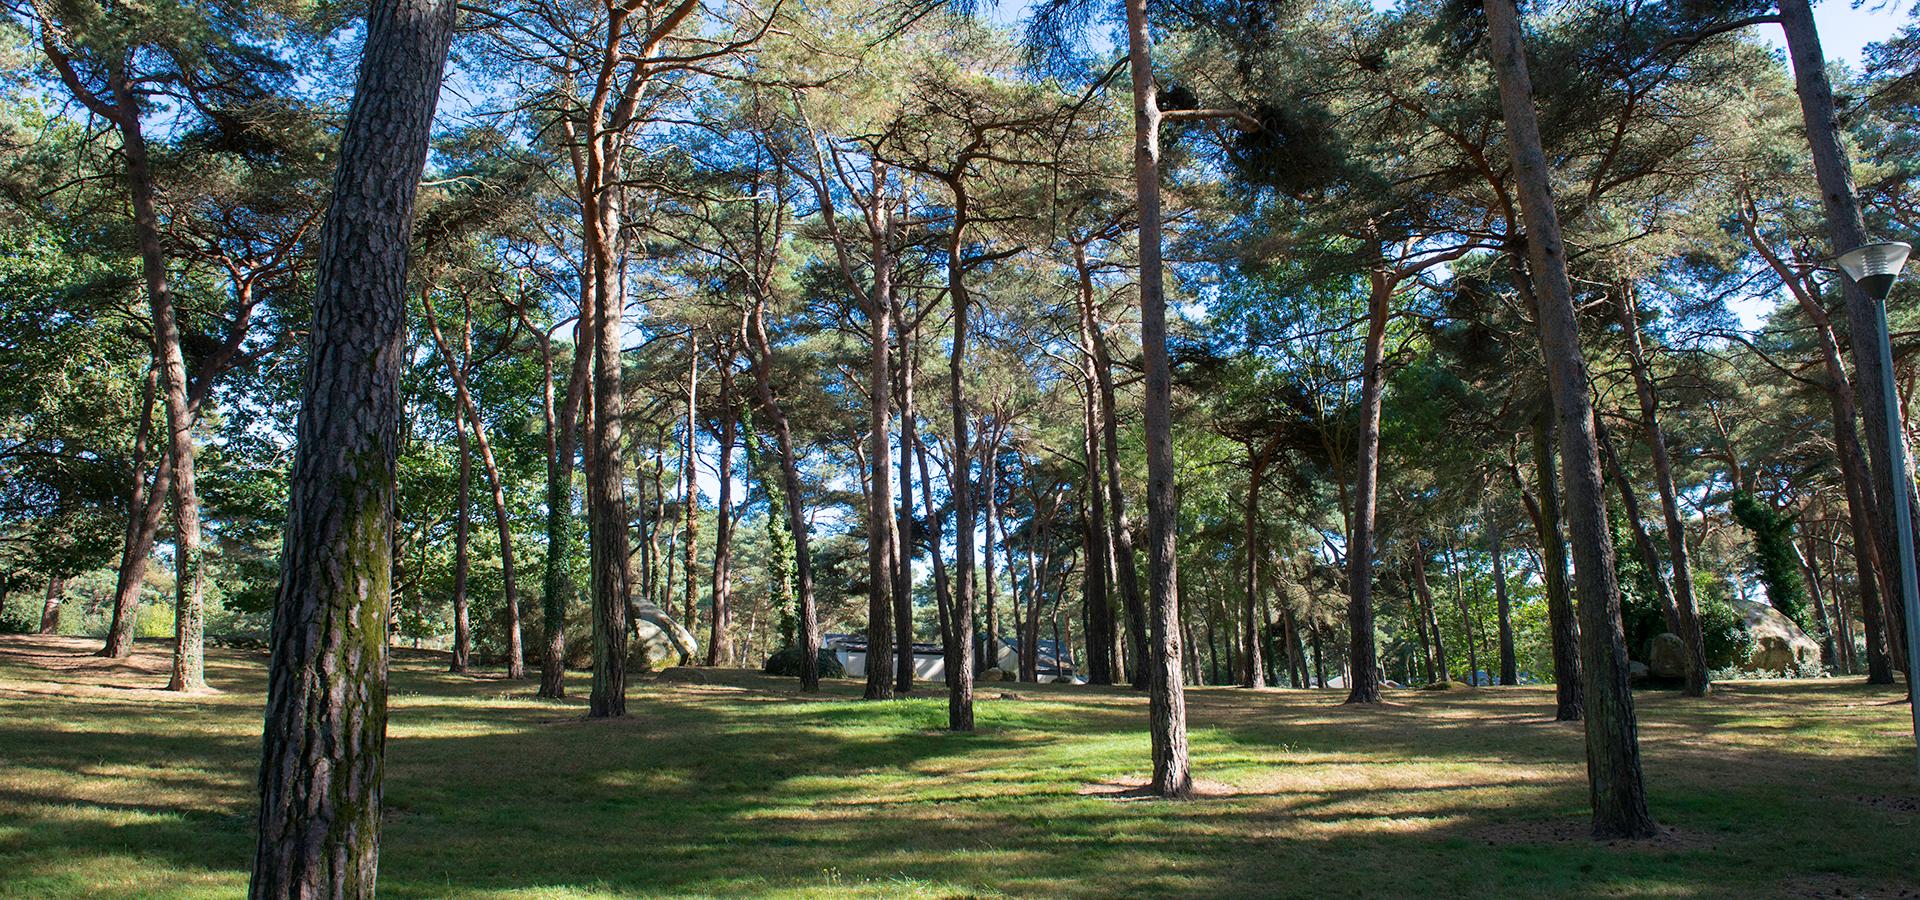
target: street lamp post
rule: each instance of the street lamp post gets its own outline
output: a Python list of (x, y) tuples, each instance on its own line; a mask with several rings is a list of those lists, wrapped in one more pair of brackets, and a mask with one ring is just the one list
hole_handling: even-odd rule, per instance
[(1915, 686), (1920, 677), (1920, 573), (1916, 573), (1913, 524), (1904, 437), (1894, 375), (1886, 301), (1893, 284), (1903, 268), (1912, 248), (1903, 242), (1881, 242), (1858, 247), (1840, 255), (1836, 261), (1845, 274), (1875, 301), (1881, 320), (1878, 349), (1882, 375), (1880, 382), (1889, 446), (1890, 501), (1895, 525), (1904, 613), (1907, 654), (1907, 682), (1916, 742), (1916, 764), (1920, 766), (1920, 689)]

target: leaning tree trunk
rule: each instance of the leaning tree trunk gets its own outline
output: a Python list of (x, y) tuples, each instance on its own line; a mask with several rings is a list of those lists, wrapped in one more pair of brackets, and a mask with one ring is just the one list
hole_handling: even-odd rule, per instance
[[(1901, 512), (1893, 504), (1910, 504), (1910, 497), (1893, 495), (1895, 440), (1905, 444), (1886, 405), (1877, 399), (1893, 374), (1883, 367), (1878, 348), (1886, 338), (1882, 316), (1877, 304), (1851, 279), (1841, 278), (1853, 358), (1855, 384), (1876, 399), (1859, 405), (1867, 432), (1865, 444), (1870, 453), (1873, 490), (1880, 498), (1874, 506), (1884, 514), (1878, 532), (1884, 603), (1890, 614), (1885, 623), (1885, 639), (1896, 665), (1904, 663), (1900, 631), (1905, 603), (1917, 576), (1906, 567), (1891, 520)], [(1869, 242), (1855, 192), (1849, 155), (1843, 141), (1819, 37), (1808, 0), (1779, 0), (1778, 7), (1793, 69), (1816, 176), (1819, 183), (1832, 251), (1836, 255)], [(1908, 673), (1910, 699), (1920, 680)]]
[[(1643, 425), (1651, 452), (1666, 531), (1672, 575), (1671, 581), (1676, 613), (1686, 651), (1684, 694), (1691, 697), (1705, 696), (1710, 689), (1703, 635), (1697, 610), (1684, 523), (1680, 513), (1671, 462), (1658, 414), (1658, 399), (1643, 345), (1632, 285), (1625, 285), (1621, 292), (1620, 315), (1628, 343), (1628, 357), (1643, 418)], [(1658, 570), (1649, 573), (1657, 579)]]
[(288, 520), (274, 611), (260, 783), (261, 799), (250, 894), (262, 900), (293, 896), (372, 897), (375, 889), (381, 810), (394, 491), (410, 223), (457, 8), (446, 0), (375, 0), (369, 8), (359, 82), (348, 113), (315, 270), (316, 296), (309, 358), (290, 484)]
[(175, 644), (168, 690), (189, 692), (204, 690), (204, 566), (192, 436), (193, 413), (189, 402), (187, 376), (172, 293), (167, 280), (166, 261), (147, 146), (142, 131), (139, 102), (123, 68), (114, 70), (109, 79), (120, 115), (115, 118), (122, 141), (135, 228), (151, 315), (158, 383), (164, 400), (171, 472), (176, 590)]
[(774, 394), (771, 378), (772, 350), (766, 326), (765, 296), (756, 295), (753, 309), (748, 320), (750, 340), (757, 358), (753, 360), (756, 393), (761, 407), (773, 425), (779, 458), (780, 474), (788, 532), (792, 542), (795, 583), (799, 609), (798, 636), (801, 654), (801, 685), (804, 692), (818, 692), (820, 676), (818, 665), (820, 634), (813, 586), (808, 526), (795, 446), (788, 417)]
[[(488, 479), (501, 555), (501, 569), (507, 620), (506, 629), (507, 678), (517, 680), (525, 677), (525, 660), (510, 514), (506, 501), (503, 478), (470, 388), (467, 367), (470, 354), (470, 330), (463, 334), (461, 357), (456, 361), (440, 328), (429, 294), (423, 293), (423, 307), (427, 315), (430, 332), (455, 384), (456, 402), (462, 415), (456, 414), (456, 428), (464, 416), (480, 456), (484, 473)], [(464, 429), (459, 434), (460, 462), (460, 519), (458, 525), (463, 550), (467, 523), (470, 474), (467, 433)], [(466, 632), (465, 555), (463, 551), (457, 577), (457, 631)], [(466, 671), (465, 649), (456, 649), (459, 657), (455, 671)]]
[(1148, 461), (1148, 515), (1152, 644), (1150, 656), (1141, 663), (1150, 669), (1150, 736), (1152, 745), (1154, 794), (1168, 798), (1188, 798), (1192, 791), (1181, 662), (1176, 535), (1178, 513), (1171, 436), (1171, 371), (1166, 345), (1166, 316), (1161, 253), (1161, 204), (1159, 178), (1159, 134), (1161, 117), (1150, 57), (1151, 36), (1146, 15), (1146, 0), (1125, 0), (1134, 120), (1134, 172), (1140, 228), (1139, 277), (1142, 349), (1146, 379), (1144, 423)]
[[(1093, 343), (1095, 354), (1095, 372), (1100, 387), (1104, 451), (1102, 455), (1108, 483), (1108, 506), (1115, 564), (1111, 573), (1127, 612), (1130, 641), (1137, 659), (1148, 659), (1148, 615), (1145, 601), (1140, 592), (1130, 518), (1120, 472), (1116, 391), (1112, 375), (1112, 364), (1100, 322), (1098, 306), (1093, 309)], [(1149, 666), (1136, 665), (1131, 686), (1138, 691), (1149, 687)], [(1084, 297), (1091, 298), (1090, 275), (1083, 266)]]
[(107, 637), (99, 656), (116, 659), (128, 658), (132, 653), (139, 602), (151, 551), (159, 530), (165, 507), (160, 498), (170, 491), (171, 470), (170, 455), (162, 454), (151, 487), (147, 480), (153, 434), (153, 404), (158, 376), (158, 366), (150, 365), (143, 391), (133, 453), (132, 478), (122, 556), (118, 566), (112, 616)]
[(1589, 384), (1546, 158), (1540, 137), (1520, 21), (1513, 0), (1486, 0), (1490, 50), (1494, 65), (1520, 204), (1527, 227), (1526, 241), (1535, 288), (1537, 321), (1557, 415), (1571, 535), (1580, 595), (1588, 770), (1594, 835), (1599, 838), (1645, 838), (1657, 831), (1647, 805), (1616, 576), (1595, 436)]
[(1351, 675), (1347, 703), (1377, 703), (1381, 701), (1372, 597), (1372, 575), (1376, 541), (1375, 528), (1383, 398), (1384, 343), (1392, 290), (1383, 272), (1371, 273), (1368, 324), (1362, 376), (1361, 427), (1350, 536), (1347, 549)]

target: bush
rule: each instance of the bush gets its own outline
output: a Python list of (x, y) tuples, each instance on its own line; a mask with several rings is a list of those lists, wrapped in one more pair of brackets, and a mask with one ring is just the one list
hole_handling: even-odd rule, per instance
[[(771, 675), (791, 677), (800, 677), (803, 659), (802, 652), (798, 647), (788, 646), (777, 651), (768, 658), (764, 667), (764, 672)], [(823, 678), (838, 678), (846, 676), (844, 668), (833, 651), (823, 647), (817, 653), (819, 675)]]

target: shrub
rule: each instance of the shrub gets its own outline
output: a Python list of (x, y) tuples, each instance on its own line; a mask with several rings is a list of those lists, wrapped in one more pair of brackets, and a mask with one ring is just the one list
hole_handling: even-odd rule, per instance
[[(803, 657), (801, 649), (794, 646), (788, 646), (777, 651), (768, 658), (764, 667), (764, 672), (771, 675), (791, 677), (800, 677)], [(837, 678), (845, 676), (845, 671), (836, 654), (832, 650), (822, 647), (817, 654), (819, 674), (823, 678)]]

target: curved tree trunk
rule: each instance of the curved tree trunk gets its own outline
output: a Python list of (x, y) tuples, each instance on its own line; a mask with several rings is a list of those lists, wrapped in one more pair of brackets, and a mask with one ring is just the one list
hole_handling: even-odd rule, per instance
[(329, 210), (319, 238), (314, 321), (290, 484), (289, 514), (274, 612), (260, 781), (261, 799), (250, 894), (261, 900), (294, 896), (370, 897), (374, 894), (380, 829), (395, 466), (410, 224), (457, 6), (445, 0), (374, 0), (368, 12), (360, 77), (345, 125)]
[[(1672, 574), (1671, 584), (1680, 636), (1686, 647), (1684, 695), (1692, 697), (1705, 696), (1710, 689), (1704, 645), (1704, 638), (1697, 611), (1684, 521), (1680, 514), (1672, 466), (1658, 414), (1658, 400), (1640, 333), (1639, 321), (1632, 284), (1627, 284), (1620, 291), (1620, 315), (1628, 346), (1628, 357), (1642, 414), (1647, 443), (1650, 447), (1666, 530)], [(1655, 569), (1650, 572), (1658, 580), (1659, 570)]]
[(1568, 504), (1567, 514), (1580, 590), (1581, 642), (1586, 710), (1585, 726), (1593, 831), (1596, 838), (1645, 838), (1657, 831), (1647, 805), (1616, 576), (1596, 444), (1588, 374), (1581, 345), (1546, 157), (1541, 143), (1521, 24), (1513, 0), (1486, 0), (1490, 51), (1495, 69), (1516, 183), (1527, 228), (1526, 241), (1535, 288), (1537, 320), (1557, 417)]
[(773, 425), (779, 457), (780, 473), (789, 533), (793, 543), (794, 569), (799, 610), (798, 635), (801, 654), (801, 680), (803, 692), (819, 691), (818, 655), (821, 641), (813, 586), (809, 538), (796, 452), (789, 421), (772, 388), (770, 367), (772, 350), (766, 326), (765, 297), (757, 294), (748, 321), (749, 340), (757, 358), (753, 359), (755, 387), (761, 407)]
[(124, 67), (113, 70), (108, 77), (119, 113), (113, 120), (121, 136), (136, 233), (151, 316), (158, 384), (165, 404), (173, 515), (176, 592), (175, 642), (168, 690), (190, 692), (205, 690), (204, 667), (204, 566), (192, 436), (193, 412), (188, 396), (188, 381), (164, 250), (147, 145), (143, 136), (140, 105)]
[[(1117, 394), (1112, 375), (1112, 364), (1101, 324), (1099, 310), (1096, 305), (1093, 310), (1093, 344), (1095, 355), (1095, 372), (1100, 387), (1104, 451), (1102, 455), (1108, 482), (1108, 504), (1115, 564), (1112, 575), (1126, 609), (1130, 639), (1136, 659), (1150, 659), (1148, 647), (1148, 611), (1140, 591), (1132, 529), (1119, 463)], [(1150, 668), (1141, 664), (1134, 668), (1132, 688), (1145, 691), (1149, 685)], [(1090, 284), (1090, 275), (1083, 275), (1083, 284)]]
[(141, 415), (134, 444), (131, 489), (128, 502), (128, 520), (121, 559), (118, 567), (111, 622), (104, 646), (97, 656), (123, 660), (132, 654), (139, 603), (149, 559), (165, 509), (164, 502), (155, 502), (171, 491), (171, 456), (162, 453), (150, 487), (147, 480), (147, 469), (152, 460), (153, 414), (158, 368), (150, 364), (141, 399)]

